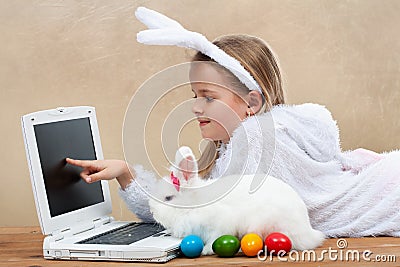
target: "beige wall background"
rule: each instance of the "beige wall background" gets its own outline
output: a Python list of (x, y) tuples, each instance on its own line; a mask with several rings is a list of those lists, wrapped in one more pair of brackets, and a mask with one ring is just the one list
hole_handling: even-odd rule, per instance
[[(0, 98), (1, 146), (0, 226), (38, 225), (21, 131), (20, 118), (24, 114), (60, 106), (90, 105), (96, 107), (105, 158), (123, 159), (122, 136), (122, 127), (125, 111), (132, 96), (143, 82), (157, 72), (175, 64), (187, 61), (191, 52), (175, 47), (152, 47), (136, 44), (135, 33), (144, 28), (134, 17), (134, 10), (139, 6), (143, 5), (174, 17), (189, 29), (204, 33), (210, 40), (227, 33), (245, 33), (258, 36), (268, 41), (278, 55), (285, 75), (286, 90), (289, 103), (317, 102), (330, 109), (340, 128), (341, 143), (344, 150), (363, 147), (381, 152), (400, 148), (400, 37), (398, 33), (400, 1), (380, 0), (324, 1), (311, 0), (293, 1), (233, 1), (229, 0), (211, 1), (136, 1), (121, 0), (117, 1), (97, 0), (76, 1), (70, 0), (0, 0)], [(116, 184), (113, 180), (110, 184), (114, 210), (113, 215), (118, 219), (135, 219), (118, 197)], [(155, 162), (163, 166), (165, 158), (161, 155), (155, 157)]]

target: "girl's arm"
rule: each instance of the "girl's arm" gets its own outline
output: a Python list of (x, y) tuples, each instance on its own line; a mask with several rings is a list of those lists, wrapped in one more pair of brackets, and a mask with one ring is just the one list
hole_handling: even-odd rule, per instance
[(149, 194), (153, 187), (156, 181), (156, 175), (152, 172), (145, 170), (141, 165), (137, 165), (132, 168), (134, 172), (136, 177), (134, 181), (129, 184), (126, 188), (120, 187), (119, 194), (126, 204), (129, 210), (133, 212), (140, 219), (145, 222), (153, 222), (154, 220), (153, 216), (150, 210), (149, 203)]

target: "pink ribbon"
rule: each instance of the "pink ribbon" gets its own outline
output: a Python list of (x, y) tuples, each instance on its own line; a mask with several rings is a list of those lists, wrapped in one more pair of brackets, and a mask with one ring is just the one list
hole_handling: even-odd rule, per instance
[(178, 178), (179, 177), (174, 176), (173, 172), (171, 172), (170, 177), (173, 184), (178, 192), (179, 192), (180, 188), (180, 182)]

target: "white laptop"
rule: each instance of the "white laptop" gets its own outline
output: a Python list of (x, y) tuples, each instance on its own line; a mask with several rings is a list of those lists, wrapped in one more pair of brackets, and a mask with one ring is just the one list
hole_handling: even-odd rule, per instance
[(181, 240), (170, 236), (161, 226), (152, 223), (126, 222), (115, 221), (110, 215), (112, 209), (108, 181), (101, 181), (89, 184), (82, 180), (79, 175), (81, 168), (67, 164), (64, 158), (87, 159), (103, 159), (102, 151), (94, 107), (82, 106), (48, 110), (27, 114), (22, 117), (22, 127), (33, 192), (38, 216), (42, 232), (46, 236), (43, 244), (43, 255), (47, 259), (128, 261), (155, 262), (165, 262), (179, 255), (179, 247)]

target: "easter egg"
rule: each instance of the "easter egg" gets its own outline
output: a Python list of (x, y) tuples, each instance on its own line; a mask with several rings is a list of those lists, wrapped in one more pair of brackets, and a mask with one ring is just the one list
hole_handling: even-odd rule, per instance
[(223, 235), (218, 238), (213, 242), (212, 247), (213, 250), (218, 256), (223, 257), (231, 257), (235, 255), (239, 250), (240, 246), (240, 242), (238, 238), (234, 236), (230, 235)]
[(261, 237), (258, 235), (254, 233), (249, 233), (244, 236), (241, 240), (241, 248), (243, 252), (246, 256), (252, 257), (257, 255), (259, 251), (263, 249), (264, 243)]
[(287, 253), (291, 250), (292, 246), (292, 244), (290, 240), (287, 236), (283, 234), (278, 232), (276, 232), (269, 234), (265, 239), (265, 245), (267, 248), (269, 252), (273, 251), (273, 254), (278, 254), (278, 252), (282, 250), (286, 252)]
[(180, 248), (182, 252), (186, 257), (193, 258), (198, 257), (200, 256), (204, 246), (204, 244), (201, 238), (195, 235), (188, 235), (181, 241)]

